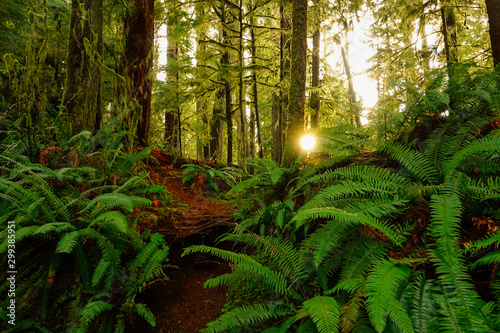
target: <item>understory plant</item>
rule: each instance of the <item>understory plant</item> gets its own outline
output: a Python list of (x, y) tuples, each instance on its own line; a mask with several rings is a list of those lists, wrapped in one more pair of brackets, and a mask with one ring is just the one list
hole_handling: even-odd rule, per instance
[[(233, 263), (233, 272), (208, 280), (205, 285), (209, 287), (224, 285), (234, 288), (246, 281), (251, 285), (260, 285), (261, 298), (249, 293), (248, 302), (240, 302), (206, 327), (205, 332), (480, 332), (500, 331), (498, 269), (500, 263), (498, 209), (500, 194), (500, 136), (492, 120), (473, 120), (461, 123), (451, 118), (437, 127), (419, 148), (396, 143), (387, 143), (371, 154), (371, 158), (354, 156), (349, 159), (330, 158), (316, 166), (306, 166), (288, 178), (283, 197), (269, 196), (270, 190), (260, 200), (276, 208), (268, 214), (265, 208), (248, 218), (230, 234), (220, 239), (243, 245), (246, 250), (241, 253), (200, 245), (189, 247), (185, 253), (205, 252)], [(270, 186), (280, 184), (269, 176), (285, 171), (270, 171), (247, 181), (257, 183), (270, 178)], [(272, 228), (256, 228), (265, 213), (275, 222)], [(294, 207), (280, 214), (288, 199)], [(244, 186), (241, 182), (233, 191)]]
[[(56, 151), (64, 158), (52, 166), (29, 162), (29, 158), (6, 149), (0, 156), (0, 223), (2, 227), (0, 234), (0, 253), (2, 257), (2, 267), (7, 267), (7, 254), (14, 248), (16, 277), (16, 326), (8, 325), (9, 332), (33, 331), (46, 332), (126, 332), (126, 326), (141, 317), (153, 327), (156, 323), (155, 318), (140, 296), (147, 286), (156, 280), (165, 278), (163, 270), (167, 263), (168, 247), (160, 235), (147, 232), (139, 234), (135, 227), (136, 220), (131, 219), (134, 208), (152, 205), (151, 201), (143, 196), (153, 193), (160, 193), (163, 189), (147, 186), (146, 175), (135, 171), (135, 167), (140, 158), (147, 156), (147, 150), (133, 154), (127, 154), (113, 136), (96, 148), (88, 132), (83, 132), (71, 139), (64, 150)], [(9, 288), (7, 271), (2, 271), (1, 295), (6, 296)], [(2, 297), (1, 317), (5, 324), (9, 319), (6, 309), (10, 298)], [(15, 224), (15, 247), (9, 247), (8, 227)], [(91, 143), (95, 148), (84, 148)], [(65, 157), (71, 156), (72, 165)]]

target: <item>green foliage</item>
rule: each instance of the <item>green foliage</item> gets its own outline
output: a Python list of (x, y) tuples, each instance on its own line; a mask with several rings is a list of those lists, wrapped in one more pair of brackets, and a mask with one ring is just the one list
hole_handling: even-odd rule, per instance
[[(18, 297), (17, 316), (26, 320), (23, 325), (28, 327), (30, 318), (39, 321), (41, 331), (45, 328), (59, 332), (65, 327), (75, 332), (111, 332), (116, 327), (125, 327), (125, 312), (139, 316), (154, 326), (155, 320), (147, 305), (136, 303), (136, 297), (154, 280), (163, 277), (163, 268), (167, 260), (168, 248), (161, 236), (148, 233), (138, 234), (130, 220), (134, 207), (149, 206), (151, 201), (139, 195), (143, 193), (157, 193), (158, 189), (147, 189), (144, 174), (136, 176), (131, 173), (139, 159), (146, 155), (145, 151), (127, 156), (118, 145), (116, 150), (109, 145), (109, 152), (99, 151), (103, 161), (111, 157), (105, 168), (88, 166), (70, 166), (54, 169), (38, 164), (32, 164), (8, 151), (0, 154), (0, 222), (4, 227), (0, 233), (0, 253), (5, 254), (9, 248), (7, 221), (15, 221), (17, 285), (16, 295), (30, 295), (27, 299)], [(69, 139), (72, 145), (89, 136), (84, 133)], [(0, 286), (3, 294), (7, 287), (7, 281)], [(2, 265), (6, 264), (7, 256), (3, 255)], [(2, 278), (6, 281), (7, 274), (2, 272)]]
[(496, 220), (498, 200), (498, 152), (500, 148), (497, 131), (482, 133), (482, 127), (489, 121), (472, 121), (465, 123), (444, 123), (433, 131), (427, 140), (416, 148), (397, 143), (384, 144), (372, 158), (375, 163), (352, 163), (350, 159), (328, 160), (323, 164), (298, 169), (281, 170), (271, 163), (258, 174), (234, 187), (230, 193), (238, 193), (256, 204), (253, 209), (240, 209), (241, 225), (220, 240), (242, 244), (249, 254), (236, 253), (205, 246), (195, 246), (187, 249), (185, 254), (197, 251), (211, 254), (234, 263), (233, 273), (214, 278), (205, 283), (209, 287), (224, 285), (235, 288), (242, 283), (259, 287), (262, 297), (249, 297), (245, 305), (243, 294), (229, 293), (238, 297), (237, 317), (243, 318), (248, 305), (248, 315), (255, 314), (255, 304), (262, 305), (263, 299), (283, 301), (291, 311), (287, 318), (275, 319), (270, 315), (253, 316), (241, 321), (222, 316), (208, 327), (222, 325), (228, 329), (259, 325), (268, 332), (292, 330), (296, 331), (351, 332), (371, 331), (384, 332), (488, 332), (498, 330), (498, 315), (492, 315), (498, 300), (494, 285), (489, 286), (490, 299), (483, 296), (487, 291), (471, 278), (471, 271), (483, 265), (498, 265), (500, 258), (497, 251), (487, 251), (500, 243), (496, 232), (480, 241), (471, 243), (468, 252), (463, 250), (464, 235), (484, 236), (469, 222), (472, 215)]

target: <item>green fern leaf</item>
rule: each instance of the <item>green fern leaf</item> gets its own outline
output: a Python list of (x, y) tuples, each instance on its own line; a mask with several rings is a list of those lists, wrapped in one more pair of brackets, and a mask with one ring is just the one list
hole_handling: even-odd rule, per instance
[(80, 236), (80, 232), (81, 231), (78, 230), (62, 235), (57, 245), (56, 250), (57, 253), (71, 253), (76, 245)]
[(419, 179), (425, 182), (430, 184), (434, 184), (436, 180), (437, 171), (431, 162), (420, 152), (412, 150), (411, 149), (400, 144), (395, 143), (391, 143), (383, 147), (381, 151), (385, 152), (390, 156), (399, 162), (405, 167)]
[[(391, 311), (391, 305), (396, 299), (398, 289), (404, 281), (406, 281), (410, 274), (410, 268), (399, 265), (387, 260), (381, 260), (374, 265), (371, 273), (368, 275), (366, 289), (366, 304), (370, 320), (378, 332), (383, 332), (386, 325), (386, 321)], [(405, 311), (399, 311), (399, 315), (409, 316)], [(404, 321), (409, 322), (409, 318), (405, 318)]]
[(317, 327), (319, 333), (327, 333), (338, 332), (339, 328), (339, 318), (340, 310), (338, 305), (336, 301), (333, 297), (325, 296), (316, 296), (308, 300), (303, 303), (303, 306), (307, 311), (311, 317), (311, 318)]

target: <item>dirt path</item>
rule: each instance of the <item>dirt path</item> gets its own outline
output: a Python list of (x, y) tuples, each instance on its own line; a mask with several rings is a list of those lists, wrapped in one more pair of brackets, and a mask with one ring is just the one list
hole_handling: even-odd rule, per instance
[(165, 269), (169, 280), (164, 282), (158, 282), (152, 285), (146, 299), (157, 321), (156, 328), (138, 327), (141, 332), (168, 333), (184, 333), (197, 332), (219, 316), (226, 301), (227, 288), (222, 287), (214, 288), (203, 288), (204, 282), (211, 277), (230, 272), (230, 268), (228, 264), (199, 253), (180, 258), (183, 250), (190, 245), (203, 243), (209, 245), (222, 233), (226, 231), (233, 223), (232, 210), (228, 203), (212, 200), (205, 198), (201, 184), (195, 184), (194, 189), (182, 183), (182, 170), (174, 169), (165, 166), (158, 168), (151, 168), (150, 177), (155, 183), (163, 185), (172, 196), (177, 199), (169, 206), (172, 210), (170, 216), (160, 217), (153, 231), (161, 233), (166, 238), (170, 248), (169, 264), (177, 266)]

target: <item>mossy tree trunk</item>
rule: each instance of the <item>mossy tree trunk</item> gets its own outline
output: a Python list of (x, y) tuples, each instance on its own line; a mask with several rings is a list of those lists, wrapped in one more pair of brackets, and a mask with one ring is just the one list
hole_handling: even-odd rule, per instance
[(486, 0), (486, 4), (488, 16), (489, 26), (489, 31), (492, 49), (492, 52), (494, 64), (496, 67), (500, 62), (500, 0)]
[(320, 51), (320, 36), (319, 26), (315, 30), (313, 37), (312, 72), (311, 82), (311, 86), (313, 90), (310, 97), (310, 107), (313, 113), (311, 115), (311, 128), (315, 129), (319, 128), (320, 99), (319, 94), (319, 87)]
[(279, 93), (273, 93), (272, 106), (272, 159), (280, 165), (283, 157), (286, 121), (286, 113), (285, 111), (288, 107), (289, 74), (290, 72), (290, 52), (291, 44), (289, 31), (291, 27), (286, 6), (286, 0), (281, 0), (279, 9), (280, 17), (280, 28), (281, 30), (279, 43), (280, 57), (280, 89)]
[(448, 72), (450, 79), (453, 75), (453, 65), (459, 61), (458, 56), (457, 27), (455, 13), (455, 9), (452, 0), (443, 0), (441, 7), (442, 31), (444, 42), (444, 47), (448, 70)]
[(103, 15), (102, 0), (72, 0), (69, 42), (68, 47), (67, 70), (67, 79), (63, 102), (67, 110), (72, 134), (76, 134), (85, 129), (90, 130), (99, 129), (102, 116), (102, 98), (101, 94), (102, 80), (103, 39)]
[(178, 49), (174, 29), (177, 23), (177, 17), (178, 14), (176, 8), (177, 4), (177, 0), (169, 0), (168, 6), (167, 27), (167, 88), (169, 92), (168, 97), (167, 109), (165, 112), (165, 141), (170, 145), (168, 146), (178, 152), (181, 157), (182, 155), (180, 120), (179, 91), (179, 86)]
[(301, 152), (300, 142), (300, 138), (304, 132), (305, 87), (306, 80), (307, 58), (307, 0), (292, 0), (292, 24), (291, 57), (290, 84), (289, 94), (286, 136), (282, 166), (289, 167), (298, 158)]
[(136, 131), (139, 145), (147, 146), (149, 142), (149, 133), (151, 109), (151, 97), (153, 58), (154, 36), (154, 0), (134, 0), (134, 9), (130, 14), (126, 22), (127, 39), (126, 58), (126, 77), (131, 82), (132, 96), (138, 103), (137, 112), (138, 123)]

